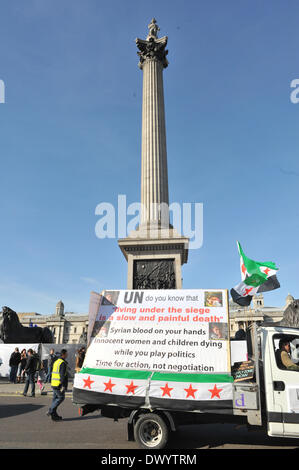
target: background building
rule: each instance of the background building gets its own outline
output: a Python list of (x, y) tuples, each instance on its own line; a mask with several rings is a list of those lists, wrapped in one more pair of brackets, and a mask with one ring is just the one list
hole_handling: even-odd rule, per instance
[(67, 344), (84, 343), (87, 335), (88, 323), (88, 314), (77, 314), (70, 312), (64, 312), (64, 305), (62, 301), (59, 301), (56, 306), (55, 313), (52, 315), (42, 315), (36, 312), (22, 313), (18, 313), (19, 318), (23, 326), (32, 327), (38, 326), (43, 327), (47, 327), (52, 331), (54, 339), (54, 343), (59, 344)]
[(286, 297), (286, 301), (284, 306), (280, 307), (269, 307), (264, 305), (264, 299), (263, 294), (253, 296), (251, 305), (248, 307), (242, 307), (230, 300), (229, 304), (230, 316), (229, 314), (230, 322), (230, 332), (232, 338), (241, 325), (245, 328), (254, 322), (258, 323), (258, 324), (266, 322), (278, 322), (282, 320), (284, 311), (287, 307), (294, 299), (290, 294)]

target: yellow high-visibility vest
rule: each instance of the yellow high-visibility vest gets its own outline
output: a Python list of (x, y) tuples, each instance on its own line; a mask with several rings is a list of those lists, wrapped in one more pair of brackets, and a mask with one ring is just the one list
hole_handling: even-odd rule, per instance
[(51, 382), (51, 386), (57, 387), (61, 384), (60, 373), (60, 367), (64, 360), (60, 358), (54, 362), (52, 371)]

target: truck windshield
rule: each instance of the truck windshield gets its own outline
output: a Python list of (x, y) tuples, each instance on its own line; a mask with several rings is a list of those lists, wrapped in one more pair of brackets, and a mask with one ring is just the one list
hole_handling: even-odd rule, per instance
[(278, 334), (273, 336), (273, 346), (275, 354), (276, 364), (278, 368), (282, 370), (299, 371), (299, 336), (282, 334)]

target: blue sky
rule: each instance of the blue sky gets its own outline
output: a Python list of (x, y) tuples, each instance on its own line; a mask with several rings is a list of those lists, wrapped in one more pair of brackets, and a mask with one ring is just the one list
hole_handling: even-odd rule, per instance
[(262, 2), (255, 0), (163, 1), (79, 0), (2, 0), (0, 22), (0, 78), (5, 84), (5, 104), (0, 104), (1, 197), (0, 202), (0, 305), (7, 305), (19, 312), (34, 311), (45, 314), (54, 312), (57, 301), (63, 299), (67, 311), (88, 312), (90, 290), (126, 288), (127, 265), (115, 239), (99, 240), (95, 234), (95, 207), (102, 202), (109, 202), (117, 206), (117, 194), (126, 194), (128, 204), (140, 200), (141, 120), (142, 73), (139, 69), (135, 37), (145, 38), (151, 17), (155, 16), (161, 30), (159, 34), (168, 36), (169, 64), (164, 75), (170, 202), (201, 202), (204, 206), (203, 246), (197, 250), (189, 250), (189, 263), (183, 266), (183, 288), (231, 288), (241, 280), (236, 240), (240, 241), (247, 256), (258, 261), (274, 261), (279, 267), (280, 290), (265, 294), (265, 305), (283, 306), (288, 292), (298, 298), (299, 219), (298, 196), (299, 104), (290, 103), (291, 81), (299, 77), (298, 44), (299, 2), (285, 0)]

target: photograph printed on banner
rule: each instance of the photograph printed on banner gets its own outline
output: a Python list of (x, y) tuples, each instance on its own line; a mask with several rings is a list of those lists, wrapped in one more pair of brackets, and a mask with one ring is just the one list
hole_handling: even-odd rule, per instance
[(102, 299), (102, 305), (117, 305), (118, 298), (119, 296), (119, 291), (105, 291), (103, 296)]
[(111, 323), (110, 321), (106, 321), (100, 329), (97, 335), (97, 337), (103, 338), (108, 337), (109, 333), (109, 328), (110, 330)]
[(111, 323), (112, 322), (108, 321), (103, 320), (101, 321), (97, 321), (95, 322), (91, 336), (92, 337), (97, 337), (95, 336), (102, 338), (102, 337), (106, 337), (108, 336)]
[(228, 327), (227, 323), (210, 323), (209, 326), (209, 339), (218, 340), (227, 340), (228, 338)]
[(204, 298), (205, 306), (208, 307), (222, 307), (223, 305), (223, 299), (222, 292), (216, 291), (218, 292), (210, 292), (210, 291), (204, 293)]

